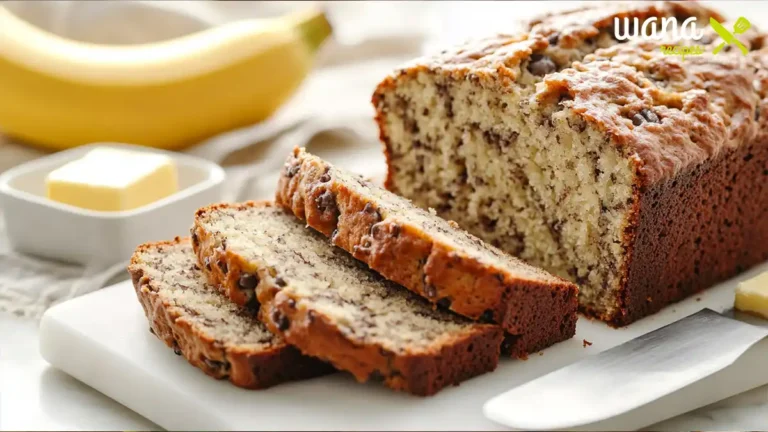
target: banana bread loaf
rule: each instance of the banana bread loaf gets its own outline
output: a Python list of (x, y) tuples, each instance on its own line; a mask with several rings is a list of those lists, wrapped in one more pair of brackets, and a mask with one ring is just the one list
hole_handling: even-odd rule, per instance
[[(720, 15), (695, 3), (611, 2), (533, 20), (524, 32), (514, 36), (501, 35), (449, 50), (406, 66), (385, 79), (372, 95), (388, 165), (386, 187), (425, 208), (430, 207), (479, 237), (531, 263), (579, 284), (580, 309), (615, 325), (628, 324), (768, 258), (768, 125), (765, 72), (765, 37), (753, 28), (737, 37), (751, 52), (746, 56), (734, 45), (713, 56), (713, 47), (723, 42), (709, 28), (709, 17), (722, 21)], [(661, 47), (670, 41), (618, 40), (614, 36), (614, 18), (626, 18), (642, 23), (658, 17), (695, 18), (699, 28), (707, 27), (703, 40), (689, 42), (705, 46), (704, 55), (683, 57), (663, 54)]]
[(149, 321), (151, 332), (173, 349), (177, 355), (182, 355), (193, 365), (212, 377), (219, 379), (227, 378), (236, 386), (253, 389), (264, 388), (286, 381), (307, 378), (330, 372), (334, 369), (319, 360), (301, 355), (299, 351), (285, 343), (281, 337), (274, 335), (257, 319), (227, 299), (205, 281), (189, 241), (178, 238), (174, 241), (145, 244), (139, 246), (132, 258), (129, 269), (138, 298)]
[(415, 206), (411, 202), (297, 148), (288, 158), (279, 181), (276, 202), (289, 209), (310, 226), (330, 237), (334, 244), (346, 250), (388, 279), (398, 283), (434, 303), (476, 320), (499, 323), (508, 333), (503, 351), (521, 357), (571, 337), (575, 334), (577, 302), (577, 289), (573, 284), (525, 264), (436, 216)]
[(282, 209), (265, 202), (228, 205), (214, 205), (197, 211), (194, 229), (195, 249), (210, 279), (221, 286), (236, 300), (250, 302), (256, 296), (260, 309), (258, 314), (271, 330), (305, 353), (328, 361), (340, 369), (351, 372), (358, 381), (382, 381), (386, 386), (418, 395), (431, 395), (444, 387), (496, 369), (503, 332), (498, 326), (475, 323), (445, 311), (436, 311), (424, 300), (367, 269), (365, 265), (329, 243), (327, 239)]

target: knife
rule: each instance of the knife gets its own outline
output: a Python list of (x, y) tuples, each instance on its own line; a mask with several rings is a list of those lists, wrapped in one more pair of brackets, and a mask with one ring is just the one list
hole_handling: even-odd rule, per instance
[[(720, 23), (712, 17), (710, 17), (710, 23), (715, 32), (725, 41), (729, 44), (733, 43), (737, 45), (745, 56), (748, 54), (748, 49), (731, 33)], [(723, 46), (721, 43), (713, 52), (713, 54), (717, 54), (722, 48)]]
[[(768, 354), (768, 344), (757, 343), (768, 337), (768, 322), (732, 310), (721, 314), (709, 309), (704, 309), (683, 319), (608, 350), (531, 381), (495, 397), (485, 404), (484, 413), (489, 419), (515, 429), (532, 430), (568, 429), (600, 423), (648, 405), (689, 386), (693, 387), (710, 376), (730, 366), (756, 344), (762, 348), (760, 365)], [(632, 420), (637, 427), (647, 426), (642, 421), (636, 417)]]

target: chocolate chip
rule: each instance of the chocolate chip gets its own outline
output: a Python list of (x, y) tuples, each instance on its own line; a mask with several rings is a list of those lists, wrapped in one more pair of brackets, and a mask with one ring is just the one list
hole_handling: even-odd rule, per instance
[(327, 172), (320, 177), (319, 181), (323, 183), (326, 183), (330, 181), (331, 179), (331, 177), (329, 173)]
[(530, 73), (537, 76), (542, 76), (556, 71), (557, 67), (550, 57), (544, 55), (538, 54), (532, 54), (527, 68)]
[(436, 302), (438, 306), (445, 308), (450, 308), (452, 302), (450, 298), (448, 297), (443, 297)]
[(294, 177), (299, 171), (300, 167), (300, 163), (295, 163), (287, 167), (286, 172), (286, 176), (290, 178)]
[(400, 233), (400, 226), (396, 224), (392, 224), (390, 230), (392, 237), (396, 237), (395, 238), (399, 237)]
[(512, 348), (514, 344), (519, 338), (520, 336), (516, 335), (506, 334), (504, 338), (501, 345), (500, 350), (502, 354), (507, 355), (511, 354)]
[(149, 327), (149, 332), (154, 335), (156, 335), (156, 334), (153, 328), (151, 327)]
[(327, 212), (331, 211), (333, 212), (337, 211), (335, 198), (334, 194), (330, 191), (326, 190), (314, 200), (319, 211), (323, 212)]
[(376, 382), (383, 382), (385, 378), (383, 374), (378, 370), (375, 370), (369, 374), (368, 379), (369, 381)]
[(641, 109), (640, 113), (648, 122), (655, 123), (659, 123), (660, 121), (659, 117), (652, 111), (648, 109)]
[(483, 226), (484, 231), (489, 232), (494, 232), (498, 221), (496, 219), (492, 219), (485, 215), (481, 215), (480, 220), (480, 221)]
[(554, 46), (558, 44), (560, 36), (560, 34), (558, 33), (554, 33), (548, 37), (548, 42), (550, 46)]
[(413, 135), (416, 135), (420, 133), (420, 129), (416, 120), (413, 118), (409, 116), (405, 116), (404, 119), (405, 127), (407, 131)]
[(425, 284), (424, 291), (425, 295), (429, 298), (433, 298), (435, 297), (437, 293), (436, 289), (433, 285), (429, 284)]
[(493, 311), (490, 309), (486, 309), (483, 313), (478, 320), (485, 323), (489, 323), (493, 322)]
[(180, 356), (182, 355), (182, 351), (181, 351), (180, 347), (177, 346), (179, 345), (174, 345), (173, 350), (175, 355)]
[(287, 284), (287, 283), (283, 278), (278, 276), (278, 277), (275, 278), (275, 284), (281, 288), (286, 286)]
[(251, 290), (255, 288), (259, 283), (259, 279), (256, 275), (248, 273), (242, 273), (239, 279), (238, 284), (241, 289), (247, 290)]
[(638, 126), (642, 125), (645, 121), (645, 119), (639, 114), (635, 114), (632, 118), (632, 122), (634, 126)]
[(227, 363), (222, 362), (213, 360), (207, 358), (203, 358), (203, 361), (208, 368), (214, 370), (228, 370), (229, 368), (229, 364)]
[(279, 331), (283, 331), (287, 330), (290, 326), (290, 322), (288, 318), (278, 310), (274, 310), (272, 315), (272, 319)]
[(438, 94), (443, 100), (443, 104), (445, 111), (446, 117), (450, 118), (454, 118), (453, 103), (454, 99), (449, 90), (447, 85), (443, 84), (436, 84), (436, 89)]
[(289, 298), (286, 302), (286, 303), (291, 309), (295, 308), (295, 300), (291, 298)]
[(247, 301), (246, 299), (245, 307), (248, 313), (252, 316), (257, 316), (260, 308), (260, 305), (254, 291), (246, 291)]

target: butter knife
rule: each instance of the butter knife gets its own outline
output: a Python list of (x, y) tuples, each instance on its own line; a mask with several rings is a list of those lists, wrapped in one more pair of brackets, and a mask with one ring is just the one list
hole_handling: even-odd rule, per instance
[[(768, 337), (768, 322), (731, 310), (721, 314), (709, 309), (704, 309), (694, 314), (608, 350), (528, 382), (491, 399), (484, 406), (484, 414), (493, 421), (515, 429), (536, 430), (570, 429), (587, 426), (591, 429), (606, 427), (623, 429), (641, 427), (710, 403), (702, 393), (713, 387), (725, 384), (726, 373), (734, 379), (744, 380), (744, 372), (728, 368), (743, 356), (746, 363), (768, 364), (768, 340), (758, 343)], [(742, 366), (760, 370), (763, 383), (768, 382), (768, 372), (763, 371), (765, 367)], [(760, 351), (750, 356), (744, 354), (757, 344)], [(656, 410), (657, 419), (643, 418), (652, 409)], [(622, 421), (605, 422), (618, 417), (627, 417)], [(703, 401), (700, 405), (691, 404), (695, 400)], [(658, 406), (653, 406), (655, 401), (664, 401)], [(762, 383), (755, 381), (755, 388)]]

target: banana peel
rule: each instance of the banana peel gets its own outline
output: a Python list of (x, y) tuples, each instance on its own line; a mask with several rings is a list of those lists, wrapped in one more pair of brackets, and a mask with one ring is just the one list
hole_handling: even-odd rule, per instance
[(18, 18), (0, 5), (0, 132), (43, 148), (59, 150), (94, 142), (110, 141), (131, 143), (171, 150), (178, 150), (225, 131), (259, 122), (269, 117), (294, 93), (310, 70), (315, 52), (332, 31), (323, 11), (311, 10), (272, 19), (238, 21), (168, 41), (132, 46), (109, 46), (84, 43), (66, 39), (44, 31)]

